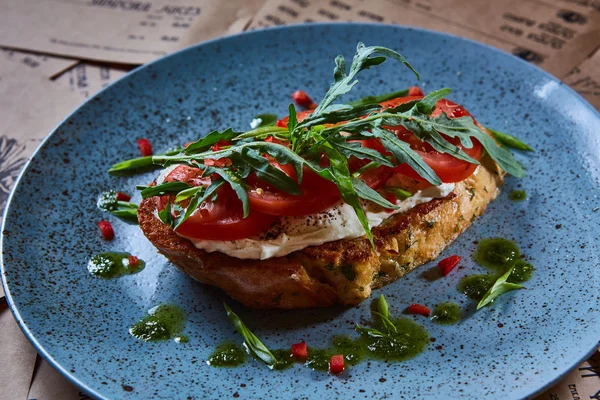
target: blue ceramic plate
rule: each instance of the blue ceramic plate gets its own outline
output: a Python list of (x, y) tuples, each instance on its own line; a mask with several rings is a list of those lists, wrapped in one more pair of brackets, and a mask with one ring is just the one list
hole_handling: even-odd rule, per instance
[[(195, 46), (136, 70), (83, 105), (62, 123), (43, 144), (24, 171), (10, 201), (3, 225), (3, 277), (9, 302), (22, 328), (43, 356), (83, 390), (99, 398), (280, 398), (523, 398), (549, 385), (587, 356), (598, 343), (600, 329), (598, 249), (600, 154), (598, 113), (571, 90), (543, 71), (507, 54), (467, 40), (422, 30), (367, 24), (339, 24), (286, 27), (233, 36)], [(148, 137), (158, 152), (189, 141), (216, 128), (247, 129), (252, 116), (264, 112), (285, 113), (292, 92), (300, 87), (318, 99), (332, 80), (333, 58), (340, 53), (351, 59), (358, 41), (400, 50), (421, 73), (424, 91), (451, 86), (451, 99), (466, 106), (484, 124), (513, 133), (535, 147), (535, 154), (517, 156), (527, 166), (528, 178), (508, 178), (503, 192), (485, 214), (444, 253), (464, 256), (463, 269), (433, 283), (423, 276), (435, 263), (428, 264), (374, 294), (385, 293), (395, 315), (414, 301), (431, 305), (450, 300), (459, 302), (466, 314), (457, 326), (437, 326), (421, 316), (414, 317), (436, 340), (419, 356), (403, 363), (364, 362), (335, 377), (299, 366), (277, 373), (254, 361), (235, 369), (216, 369), (205, 364), (208, 356), (222, 340), (240, 340), (224, 312), (222, 303), (226, 300), (271, 348), (282, 348), (304, 339), (313, 346), (326, 346), (331, 334), (352, 333), (355, 322), (370, 318), (368, 301), (356, 308), (294, 311), (251, 311), (228, 299), (219, 290), (194, 282), (159, 256), (137, 227), (109, 217), (115, 227), (116, 239), (108, 243), (100, 239), (95, 222), (105, 217), (94, 205), (99, 192), (114, 188), (133, 192), (136, 184), (151, 182), (153, 173), (124, 178), (111, 177), (106, 171), (112, 163), (137, 155), (136, 137)], [(538, 270), (523, 290), (504, 295), (492, 306), (475, 313), (475, 304), (456, 291), (457, 280), (469, 273), (482, 271), (472, 260), (475, 240), (498, 236), (514, 239)], [(165, 302), (180, 305), (188, 316), (184, 331), (190, 343), (144, 343), (130, 336), (127, 329), (152, 307)], [(144, 272), (115, 280), (101, 280), (88, 275), (87, 258), (102, 251), (129, 251), (148, 261)], [(379, 68), (363, 73), (353, 97), (382, 93), (415, 84), (413, 75), (390, 60)], [(527, 201), (512, 203), (506, 195), (516, 188), (527, 191)]]

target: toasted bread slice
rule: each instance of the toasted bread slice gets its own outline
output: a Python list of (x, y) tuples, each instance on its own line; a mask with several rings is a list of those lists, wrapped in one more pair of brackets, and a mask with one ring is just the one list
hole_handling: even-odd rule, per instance
[(365, 237), (340, 240), (306, 248), (281, 257), (264, 260), (238, 259), (219, 252), (209, 253), (196, 247), (188, 240), (178, 236), (155, 216), (155, 202), (151, 199), (145, 199), (139, 207), (138, 216), (141, 228), (148, 239), (174, 264), (185, 273), (201, 282), (219, 287), (233, 298), (250, 307), (287, 309), (331, 306), (335, 304), (356, 305), (369, 297), (372, 289), (387, 285), (417, 267), (435, 258), (483, 213), (488, 203), (498, 195), (503, 181), (503, 172), (487, 157), (482, 160), (482, 164), (472, 176), (456, 185), (454, 191), (446, 197), (418, 205), (408, 212), (391, 216), (381, 225), (372, 229), (376, 250)]

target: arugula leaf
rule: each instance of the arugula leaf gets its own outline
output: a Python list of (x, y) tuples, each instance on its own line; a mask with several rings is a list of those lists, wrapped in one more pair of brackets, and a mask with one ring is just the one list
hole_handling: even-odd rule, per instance
[(477, 310), (491, 303), (498, 297), (504, 293), (514, 290), (521, 289), (525, 287), (518, 284), (507, 282), (507, 280), (511, 274), (515, 266), (512, 266), (505, 274), (498, 278), (492, 287), (488, 290), (480, 301), (477, 306)]
[(272, 126), (267, 126), (259, 127), (255, 129), (241, 134), (231, 139), (232, 142), (240, 141), (248, 139), (252, 139), (263, 140), (269, 136), (273, 136), (279, 139), (285, 139), (287, 138), (280, 135), (287, 133), (289, 131), (285, 128), (276, 126)]
[(376, 191), (368, 186), (363, 180), (356, 178), (352, 177), (351, 179), (354, 187), (358, 196), (363, 199), (370, 201), (383, 207), (389, 209), (397, 209), (400, 208), (383, 197)]
[(118, 201), (116, 209), (109, 211), (114, 215), (122, 219), (127, 220), (133, 222), (138, 222), (137, 214), (139, 205), (131, 202)]
[(186, 183), (182, 182), (164, 182), (163, 184), (152, 186), (139, 185), (135, 187), (141, 191), (141, 195), (143, 199), (150, 197), (157, 196), (161, 196), (169, 194), (175, 194), (192, 187), (192, 186)]
[(355, 328), (359, 333), (375, 338), (385, 338), (389, 340), (394, 340), (394, 335), (398, 333), (396, 326), (390, 318), (388, 304), (384, 296), (380, 295), (378, 299), (374, 301), (375, 308), (372, 312), (372, 314), (378, 317), (378, 321), (382, 329), (361, 327), (357, 324)]
[(486, 128), (493, 136), (497, 141), (506, 146), (512, 148), (520, 150), (529, 151), (534, 151), (532, 148), (514, 136), (509, 134), (498, 131), (488, 127)]
[(188, 155), (203, 152), (209, 149), (213, 145), (217, 143), (221, 140), (225, 140), (229, 141), (235, 138), (241, 134), (241, 132), (235, 132), (230, 128), (222, 132), (213, 131), (208, 134), (204, 137), (190, 144), (184, 149), (184, 153)]
[(443, 88), (429, 93), (422, 99), (416, 103), (416, 107), (418, 111), (426, 115), (429, 115), (435, 110), (437, 101), (442, 99), (451, 93), (451, 89), (447, 88)]
[(398, 187), (386, 186), (382, 189), (391, 193), (398, 199), (403, 200), (407, 198), (412, 197), (412, 193), (409, 192)]
[(381, 140), (385, 148), (392, 153), (398, 164), (407, 163), (420, 176), (425, 179), (433, 185), (437, 186), (443, 183), (430, 166), (424, 162), (422, 158), (411, 148), (409, 144), (398, 139), (395, 134), (377, 125), (372, 125), (371, 131), (371, 135)]
[(375, 54), (379, 54), (393, 58), (402, 63), (415, 73), (418, 80), (420, 76), (402, 55), (388, 48), (377, 46), (366, 47), (361, 41), (357, 46), (356, 53), (351, 64), (349, 73), (346, 72), (346, 63), (343, 56), (338, 55), (335, 60), (336, 66), (334, 69), (334, 81), (314, 112), (314, 114), (319, 114), (325, 110), (340, 96), (349, 92), (358, 81), (354, 80), (355, 77), (359, 72), (372, 66), (380, 64), (385, 61), (386, 57), (379, 57), (369, 58)]
[(259, 178), (281, 190), (294, 195), (300, 195), (301, 191), (300, 188), (296, 182), (281, 170), (273, 166), (268, 160), (255, 150), (246, 147), (241, 154), (242, 161), (251, 166)]
[(193, 196), (197, 193), (203, 191), (205, 188), (202, 186), (194, 186), (187, 189), (180, 191), (177, 195), (175, 199), (175, 203), (180, 203), (185, 200), (188, 199)]
[(348, 158), (354, 156), (360, 159), (367, 159), (377, 163), (380, 165), (385, 165), (393, 168), (396, 165), (386, 157), (376, 150), (361, 145), (363, 144), (356, 142), (349, 142), (342, 137), (338, 137), (329, 141), (336, 149), (341, 153)]
[(222, 179), (217, 179), (210, 184), (207, 188), (201, 187), (193, 194), (187, 207), (185, 213), (180, 213), (175, 222), (174, 229), (178, 228), (184, 221), (188, 219), (197, 208), (205, 201), (213, 195), (216, 191), (224, 182)]
[(400, 97), (404, 97), (408, 95), (409, 89), (403, 89), (403, 90), (391, 92), (383, 94), (376, 96), (367, 96), (357, 100), (345, 103), (353, 107), (355, 107), (370, 104), (379, 103)]
[(365, 231), (367, 237), (374, 248), (375, 246), (366, 215), (363, 209), (357, 193), (353, 185), (353, 182), (348, 167), (348, 161), (346, 157), (333, 148), (324, 148), (325, 152), (329, 158), (330, 166), (328, 169), (333, 182), (337, 185), (343, 200), (353, 208), (359, 220)]
[(263, 113), (265, 114), (260, 114), (254, 117), (250, 125), (254, 129), (261, 127), (269, 126), (273, 126), (276, 124), (277, 120), (277, 115), (268, 113)]
[(234, 313), (228, 305), (225, 302), (224, 305), (227, 315), (243, 338), (246, 347), (250, 353), (260, 359), (270, 367), (275, 366), (278, 362), (278, 361), (271, 351), (265, 346), (255, 334), (250, 331), (250, 330), (239, 317), (238, 315)]
[(250, 207), (249, 199), (242, 176), (232, 170), (220, 168), (209, 167), (205, 171), (206, 174), (216, 173), (229, 183), (242, 203), (243, 209), (243, 218), (245, 218), (249, 215)]
[[(120, 162), (112, 165), (108, 172), (111, 173), (117, 173), (130, 172), (144, 169), (152, 167), (158, 168), (161, 165), (153, 161), (153, 156), (146, 156), (125, 160)], [(178, 148), (174, 149), (163, 154), (171, 156), (180, 153), (181, 149)]]
[(384, 295), (380, 295), (377, 301), (376, 305), (377, 311), (372, 313), (376, 315), (380, 318), (382, 324), (388, 333), (396, 333), (397, 329), (395, 325), (391, 320), (389, 314), (389, 307)]

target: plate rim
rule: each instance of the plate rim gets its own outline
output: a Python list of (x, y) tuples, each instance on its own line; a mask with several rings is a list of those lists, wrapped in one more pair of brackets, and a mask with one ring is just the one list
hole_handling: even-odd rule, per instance
[[(7, 223), (7, 216), (18, 188), (33, 159), (60, 128), (81, 109), (108, 90), (122, 81), (130, 78), (133, 74), (151, 67), (160, 62), (188, 51), (216, 42), (234, 40), (238, 37), (245, 36), (261, 35), (271, 31), (304, 29), (310, 27), (360, 26), (372, 29), (396, 29), (400, 30), (422, 32), (444, 38), (461, 41), (484, 48), (495, 53), (501, 57), (506, 57), (520, 63), (520, 68), (531, 68), (565, 89), (585, 106), (600, 121), (600, 111), (596, 109), (581, 95), (558, 78), (539, 67), (503, 50), (478, 41), (453, 34), (424, 28), (405, 25), (384, 23), (357, 22), (321, 22), (293, 24), (269, 27), (227, 35), (199, 42), (136, 67), (81, 103), (56, 124), (42, 140), (27, 159), (12, 187), (2, 214), (2, 222), (0, 230), (0, 278), (8, 307), (23, 334), (33, 346), (39, 355), (72, 384), (92, 396), (99, 399), (109, 399), (90, 387), (84, 382), (78, 379), (69, 371), (56, 361), (38, 341), (21, 316), (19, 311), (14, 302), (13, 296), (8, 283), (4, 255), (5, 228)], [(526, 394), (524, 398), (528, 398), (538, 395), (571, 372), (577, 365), (586, 360), (598, 350), (596, 345), (580, 359), (571, 363), (570, 367), (560, 373), (555, 377), (537, 389)], [(597, 343), (600, 343), (600, 335)]]

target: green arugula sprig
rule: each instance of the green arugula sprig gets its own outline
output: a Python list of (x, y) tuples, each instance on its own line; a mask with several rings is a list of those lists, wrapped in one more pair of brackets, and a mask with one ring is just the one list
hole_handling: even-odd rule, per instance
[[(160, 165), (183, 164), (203, 169), (204, 175), (215, 174), (232, 187), (243, 204), (244, 216), (248, 215), (250, 208), (245, 179), (253, 172), (262, 180), (289, 194), (299, 195), (303, 169), (307, 168), (337, 185), (343, 200), (353, 208), (365, 231), (367, 238), (374, 244), (361, 199), (370, 201), (387, 208), (396, 207), (352, 173), (348, 165), (348, 159), (353, 156), (370, 162), (364, 167), (393, 166), (406, 163), (423, 178), (433, 185), (440, 185), (442, 181), (417, 152), (387, 128), (391, 126), (402, 126), (412, 132), (419, 140), (430, 145), (437, 151), (474, 164), (480, 164), (448, 139), (458, 139), (464, 148), (472, 148), (474, 138), (481, 143), (487, 153), (503, 170), (517, 177), (525, 176), (524, 170), (508, 150), (500, 146), (468, 117), (451, 119), (444, 113), (432, 118), (436, 102), (449, 94), (451, 89), (441, 89), (430, 93), (422, 99), (408, 102), (385, 110), (377, 103), (366, 100), (345, 104), (336, 102), (340, 96), (347, 94), (357, 84), (356, 76), (362, 71), (381, 64), (389, 57), (405, 65), (419, 78), (418, 74), (403, 56), (393, 50), (378, 46), (367, 47), (362, 43), (358, 43), (356, 53), (348, 70), (344, 56), (336, 56), (333, 82), (316, 109), (301, 122), (297, 121), (295, 107), (290, 103), (287, 128), (272, 126), (262, 126), (248, 132), (238, 132), (228, 129), (222, 132), (214, 131), (175, 154), (169, 153), (152, 157), (151, 162)], [(176, 198), (170, 209), (178, 214), (178, 219), (169, 222), (177, 226), (201, 204), (200, 199), (208, 199), (200, 188), (194, 191), (188, 187), (160, 186), (144, 188), (143, 197), (151, 193), (176, 195), (185, 189), (193, 196)], [(361, 140), (377, 138), (390, 155), (384, 155), (349, 140)], [(296, 172), (297, 182), (267, 161), (264, 154), (274, 158), (278, 163), (291, 165)], [(177, 200), (190, 200), (185, 212), (178, 211)], [(214, 151), (210, 149), (223, 139), (233, 144)], [(111, 170), (127, 168), (136, 162), (116, 164)], [(271, 136), (290, 145), (263, 141)], [(321, 161), (323, 154), (328, 160), (328, 165), (323, 166)], [(227, 159), (226, 163), (213, 161)]]
[(488, 290), (480, 301), (477, 306), (477, 310), (493, 302), (496, 298), (505, 293), (510, 291), (525, 288), (522, 285), (508, 282), (507, 281), (513, 271), (514, 265), (503, 275), (497, 279), (493, 286)]
[(236, 329), (244, 339), (244, 344), (248, 352), (253, 355), (266, 364), (272, 369), (278, 362), (277, 358), (273, 354), (260, 340), (231, 309), (225, 302), (224, 304), (227, 315), (234, 325)]
[(371, 313), (377, 317), (377, 323), (381, 329), (363, 327), (357, 324), (355, 330), (360, 333), (375, 338), (385, 338), (393, 340), (398, 331), (389, 314), (389, 307), (384, 295), (380, 295), (380, 297), (376, 300), (375, 305), (376, 310)]

